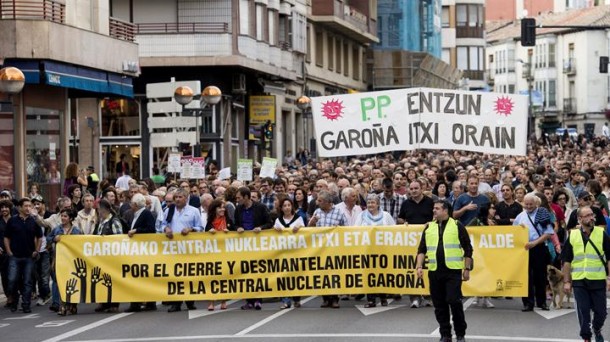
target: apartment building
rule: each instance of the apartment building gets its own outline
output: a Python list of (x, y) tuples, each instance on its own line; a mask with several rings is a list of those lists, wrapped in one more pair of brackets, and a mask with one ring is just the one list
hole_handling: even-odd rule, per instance
[[(538, 135), (543, 131), (551, 133), (558, 127), (576, 128), (579, 133), (599, 134), (603, 124), (607, 119), (609, 97), (608, 74), (599, 74), (599, 56), (610, 56), (610, 30), (595, 30), (560, 28), (547, 28), (537, 29), (536, 47), (522, 47), (520, 41), (520, 22), (516, 21), (490, 29), (487, 34), (487, 72), (489, 84), (498, 92), (519, 93), (529, 95), (531, 88), (532, 121)], [(606, 25), (610, 20), (610, 5), (536, 16), (537, 23), (543, 25)]]
[(484, 53), (485, 49), (485, 0), (442, 0), (442, 14), (441, 18), (442, 32), (442, 60), (448, 64), (462, 71), (463, 76), (461, 88), (467, 90), (485, 89), (486, 85), (484, 77), (485, 63)]
[[(138, 75), (138, 48), (131, 37), (125, 34), (123, 23), (112, 17), (107, 1), (93, 0), (40, 0), (34, 1), (2, 0), (0, 7), (0, 66), (16, 66), (24, 72), (26, 79), (25, 87), (19, 94), (9, 97), (5, 94), (0, 94), (0, 188), (16, 189), (23, 196), (32, 184), (37, 184), (47, 199), (56, 198), (60, 193), (66, 165), (72, 161), (80, 162), (81, 167), (100, 165), (100, 161), (114, 156), (100, 152), (99, 142), (104, 136), (117, 134), (126, 127), (118, 122), (111, 124), (110, 119), (102, 116), (100, 110), (103, 99), (120, 102), (126, 106), (133, 94), (132, 79)], [(110, 124), (115, 127), (109, 131)]]

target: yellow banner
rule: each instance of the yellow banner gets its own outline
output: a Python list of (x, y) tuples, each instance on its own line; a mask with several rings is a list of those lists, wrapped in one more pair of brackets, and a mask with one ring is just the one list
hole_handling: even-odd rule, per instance
[[(117, 302), (207, 300), (317, 295), (382, 293), (393, 294), (428, 294), (428, 278), (418, 279), (415, 272), (417, 248), (421, 237), (422, 226), (390, 226), (386, 227), (369, 227), (303, 228), (296, 234), (289, 230), (235, 233), (192, 233), (185, 237), (176, 234), (172, 240), (160, 234), (137, 235), (130, 240), (126, 235), (108, 236), (63, 236), (57, 247), (57, 279), (62, 298), (69, 302)], [(512, 226), (468, 227), (474, 250), (474, 269), (471, 273), (471, 280), (462, 284), (465, 296), (526, 296), (528, 255), (524, 247), (528, 238), (526, 228)]]
[(265, 95), (263, 96), (249, 96), (249, 119), (250, 125), (265, 124), (268, 120), (274, 125), (276, 119), (275, 110), (275, 95)]

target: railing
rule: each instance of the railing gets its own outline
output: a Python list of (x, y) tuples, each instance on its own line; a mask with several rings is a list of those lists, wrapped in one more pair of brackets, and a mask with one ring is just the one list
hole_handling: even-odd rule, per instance
[(280, 48), (280, 49), (285, 51), (290, 50), (292, 49), (292, 45), (291, 42), (285, 41), (280, 41), (279, 40), (278, 45)]
[(161, 33), (164, 34), (187, 33), (229, 33), (229, 23), (192, 22), (194, 23), (141, 23), (135, 24), (135, 28), (136, 34), (157, 34)]
[(480, 70), (463, 70), (463, 74), (462, 76), (471, 80), (484, 80), (484, 71)]
[(564, 60), (563, 70), (564, 74), (572, 75), (576, 74), (576, 63), (575, 58), (569, 58)]
[(576, 103), (576, 99), (574, 98), (565, 98), (563, 101), (563, 111), (568, 114), (574, 114), (577, 112)]
[(456, 38), (484, 38), (484, 32), (485, 30), (482, 24), (479, 26), (457, 26), (456, 29)]
[(135, 25), (132, 23), (124, 21), (111, 17), (109, 19), (109, 35), (114, 38), (122, 40), (134, 42), (135, 38)]
[(349, 23), (359, 30), (375, 36), (377, 35), (377, 24), (375, 19), (369, 17), (355, 8), (346, 4), (342, 1), (336, 0), (331, 1), (327, 0), (312, 0), (312, 15), (317, 16), (332, 16)]
[(55, 0), (30, 1), (24, 0), (0, 0), (0, 19), (23, 19), (46, 20), (58, 23), (65, 23), (65, 5), (63, 1)]

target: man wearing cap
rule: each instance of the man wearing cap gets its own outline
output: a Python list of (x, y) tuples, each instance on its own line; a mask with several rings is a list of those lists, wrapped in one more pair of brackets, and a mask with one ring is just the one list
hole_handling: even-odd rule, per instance
[(93, 195), (94, 196), (96, 196), (98, 188), (99, 181), (99, 176), (95, 173), (94, 168), (93, 166), (88, 166), (87, 171), (86, 169), (87, 175), (87, 191)]
[[(581, 191), (577, 197), (578, 209), (586, 207), (590, 207), (593, 212), (595, 216), (595, 226), (606, 228), (606, 222), (602, 212), (598, 207), (591, 206), (593, 202), (593, 198), (591, 194), (587, 191)], [(577, 210), (573, 210), (570, 215), (565, 229), (569, 230), (573, 229), (577, 226), (578, 222)]]

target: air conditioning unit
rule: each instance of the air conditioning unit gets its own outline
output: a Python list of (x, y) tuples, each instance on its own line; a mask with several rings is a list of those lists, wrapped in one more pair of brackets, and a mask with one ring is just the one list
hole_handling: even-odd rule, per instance
[(247, 75), (239, 73), (241, 74), (235, 74), (233, 75), (232, 86), (232, 92), (238, 94), (245, 94), (246, 92), (246, 76)]

